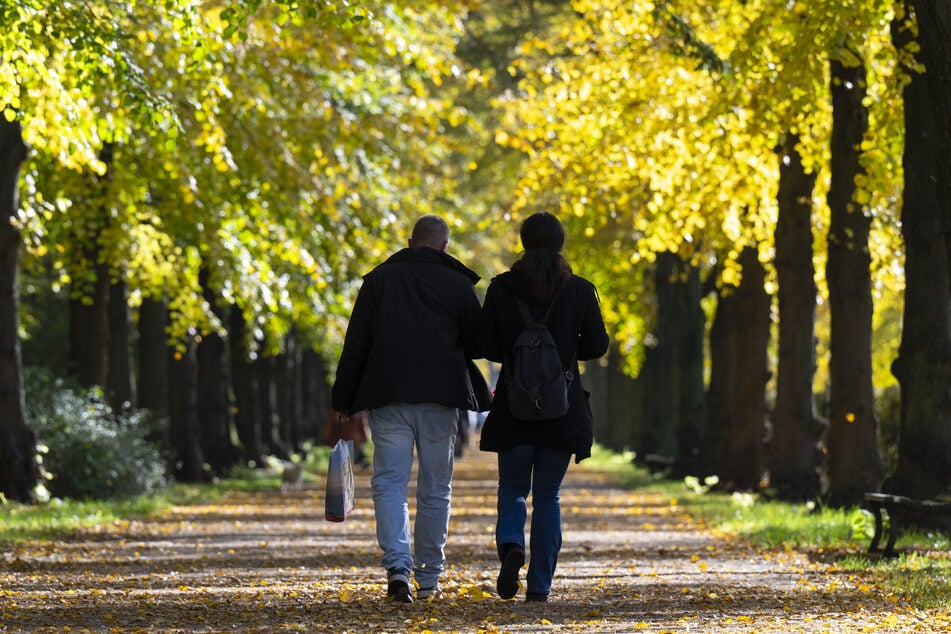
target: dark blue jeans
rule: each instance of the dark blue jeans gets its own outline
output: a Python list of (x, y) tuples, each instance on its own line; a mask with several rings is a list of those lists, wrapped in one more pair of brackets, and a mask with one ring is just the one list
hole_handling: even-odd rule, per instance
[(570, 462), (571, 453), (556, 449), (526, 445), (519, 445), (510, 450), (499, 453), (498, 519), (496, 529), (496, 542), (501, 554), (501, 544), (513, 543), (525, 548), (525, 527), (527, 515), (527, 496), (532, 493), (532, 510), (530, 532), (529, 565), (527, 575), (527, 589), (528, 593), (549, 594), (562, 542), (560, 503), (560, 487)]

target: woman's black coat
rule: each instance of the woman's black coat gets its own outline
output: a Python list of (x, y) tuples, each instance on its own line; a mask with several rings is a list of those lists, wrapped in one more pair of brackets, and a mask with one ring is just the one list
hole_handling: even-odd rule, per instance
[(590, 456), (593, 439), (593, 421), (587, 393), (584, 389), (577, 362), (599, 358), (607, 352), (609, 340), (605, 327), (596, 290), (593, 284), (584, 278), (573, 276), (558, 297), (547, 320), (547, 325), (556, 343), (563, 364), (567, 370), (570, 363), (574, 378), (569, 389), (569, 410), (562, 418), (542, 421), (524, 421), (513, 418), (509, 409), (506, 382), (507, 371), (505, 358), (511, 356), (515, 339), (525, 325), (515, 297), (521, 296), (529, 305), (533, 318), (541, 319), (551, 299), (542, 304), (530, 301), (532, 289), (519, 288), (516, 277), (507, 271), (493, 279), (488, 288), (482, 310), (479, 331), (480, 352), (489, 360), (502, 363), (491, 408), (481, 433), (480, 450), (498, 452), (523, 444), (559, 448), (573, 453), (577, 463)]

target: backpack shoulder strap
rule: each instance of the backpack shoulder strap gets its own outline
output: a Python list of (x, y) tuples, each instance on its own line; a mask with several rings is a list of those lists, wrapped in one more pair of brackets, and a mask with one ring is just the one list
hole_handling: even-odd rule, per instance
[(536, 321), (532, 317), (528, 306), (521, 297), (516, 296), (515, 298), (525, 324), (527, 326), (534, 324), (538, 324), (547, 325), (547, 321), (554, 305), (562, 294), (560, 291), (552, 300), (548, 306), (541, 320)]
[(555, 295), (545, 312), (541, 320), (541, 323), (546, 324), (553, 307), (561, 295), (564, 289)]
[[(515, 298), (523, 319), (525, 326), (528, 326), (536, 323), (532, 317), (528, 306), (521, 297), (516, 296)], [(547, 319), (547, 312), (546, 317)]]

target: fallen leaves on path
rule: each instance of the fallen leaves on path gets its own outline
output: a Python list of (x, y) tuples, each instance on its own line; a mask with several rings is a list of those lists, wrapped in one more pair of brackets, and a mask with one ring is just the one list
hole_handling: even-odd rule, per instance
[(233, 494), (213, 505), (179, 507), (149, 519), (118, 522), (64, 541), (32, 543), (0, 554), (0, 631), (195, 632), (563, 632), (905, 632), (951, 630), (949, 614), (911, 609), (905, 598), (889, 596), (876, 584), (793, 551), (760, 552), (708, 530), (683, 512), (675, 501), (640, 491), (625, 491), (600, 474), (573, 466), (562, 492), (564, 544), (550, 604), (501, 601), (494, 592), (497, 563), (493, 541), (496, 486), (493, 456), (472, 451), (456, 464), (447, 571), (442, 581), (443, 597), (402, 606), (386, 602), (379, 551), (376, 544), (368, 472), (357, 473), (357, 510), (344, 524), (324, 521), (322, 481), (297, 491)]

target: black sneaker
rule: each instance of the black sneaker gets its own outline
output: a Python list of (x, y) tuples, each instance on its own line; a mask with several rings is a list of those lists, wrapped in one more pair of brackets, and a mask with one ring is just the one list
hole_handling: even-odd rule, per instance
[(437, 582), (433, 587), (421, 587), (416, 590), (416, 600), (424, 600), (434, 598), (440, 598), (442, 595), (441, 588)]
[(393, 601), (400, 603), (412, 603), (413, 599), (410, 590), (410, 574), (408, 570), (401, 568), (392, 568), (387, 570), (387, 599)]
[(503, 548), (504, 553), (499, 574), (497, 580), (497, 592), (500, 598), (505, 599), (509, 599), (513, 597), (517, 594), (519, 587), (519, 572), (524, 563), (525, 554), (524, 549), (516, 544), (506, 544)]

